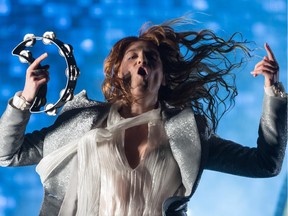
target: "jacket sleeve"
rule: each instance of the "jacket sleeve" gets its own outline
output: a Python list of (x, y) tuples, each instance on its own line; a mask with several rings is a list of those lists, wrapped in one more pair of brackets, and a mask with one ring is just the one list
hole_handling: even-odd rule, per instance
[[(66, 131), (72, 135), (68, 137), (63, 136), (56, 140), (59, 145), (66, 144), (71, 140), (79, 135), (84, 133), (94, 127), (101, 125), (108, 115), (108, 111), (110, 108), (110, 104), (89, 100), (85, 90), (83, 90), (73, 98), (73, 100), (69, 101), (64, 105), (55, 122), (51, 126), (25, 134), (26, 127), (30, 117), (30, 113), (29, 110), (20, 110), (13, 108), (10, 101), (0, 120), (0, 166), (22, 166), (38, 164), (41, 159), (47, 155), (44, 155), (54, 150), (59, 146), (51, 144), (51, 136), (61, 132), (58, 131)], [(75, 122), (81, 126), (76, 129), (74, 124)], [(43, 146), (45, 146), (44, 153), (43, 152)], [(72, 130), (76, 130), (75, 134)]]
[(279, 174), (283, 162), (287, 140), (287, 97), (276, 97), (264, 95), (263, 109), (258, 132), (257, 147), (253, 148), (243, 146), (228, 140), (225, 140), (213, 134), (208, 140), (208, 147), (209, 149), (207, 161), (205, 168), (208, 169), (232, 174), (250, 177), (271, 177)]
[(16, 109), (10, 105), (12, 101), (10, 101), (0, 120), (0, 166), (20, 166), (36, 164), (41, 160), (42, 156), (43, 142), (45, 135), (45, 129), (28, 134), (25, 135), (25, 131), (31, 114), (30, 114), (29, 110), (20, 110)]

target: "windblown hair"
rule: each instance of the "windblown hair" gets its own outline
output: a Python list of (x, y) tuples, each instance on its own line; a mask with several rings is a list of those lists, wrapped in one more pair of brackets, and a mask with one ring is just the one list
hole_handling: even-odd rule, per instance
[[(237, 33), (233, 34), (227, 41), (220, 37), (210, 30), (203, 30), (198, 32), (192, 31), (181, 31), (177, 32), (171, 27), (180, 22), (175, 20), (159, 25), (142, 26), (138, 37), (127, 37), (117, 42), (113, 47), (104, 64), (105, 79), (102, 86), (102, 90), (107, 101), (112, 102), (121, 99), (131, 103), (132, 97), (127, 84), (117, 76), (125, 52), (131, 43), (142, 40), (151, 42), (157, 46), (162, 61), (164, 74), (166, 85), (160, 87), (158, 98), (161, 104), (181, 108), (192, 106), (195, 113), (205, 115), (209, 120), (210, 129), (216, 130), (219, 120), (228, 109), (234, 105), (237, 92), (233, 70), (240, 67), (244, 61), (245, 57), (250, 56), (249, 50), (246, 46), (247, 42), (242, 40), (241, 34)], [(238, 51), (242, 51), (240, 61), (237, 57)], [(236, 36), (240, 36), (240, 41), (235, 40)], [(231, 56), (234, 62), (231, 62)]]

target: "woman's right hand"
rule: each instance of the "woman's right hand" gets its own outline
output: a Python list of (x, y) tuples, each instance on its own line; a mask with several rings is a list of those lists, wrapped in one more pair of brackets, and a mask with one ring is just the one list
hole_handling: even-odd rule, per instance
[(39, 67), (40, 63), (49, 55), (45, 53), (40, 56), (34, 60), (34, 61), (28, 68), (26, 72), (26, 79), (24, 88), (22, 92), (22, 97), (23, 97), (27, 100), (25, 101), (32, 103), (40, 87), (45, 84), (49, 81), (49, 71), (48, 73), (49, 66), (47, 65)]

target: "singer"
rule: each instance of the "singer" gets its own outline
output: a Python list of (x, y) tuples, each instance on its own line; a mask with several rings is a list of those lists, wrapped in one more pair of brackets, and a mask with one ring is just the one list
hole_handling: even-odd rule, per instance
[[(237, 34), (226, 40), (216, 35), (210, 30), (195, 32), (191, 30), (176, 31), (174, 26), (184, 20), (178, 19), (158, 25), (143, 25), (139, 35), (123, 38), (114, 45), (104, 63), (105, 79), (101, 88), (107, 102), (98, 102), (88, 99), (86, 92), (82, 91), (73, 100), (66, 103), (54, 124), (50, 126), (31, 133), (25, 133), (25, 129), (30, 116), (29, 108), (39, 88), (49, 81), (49, 66), (42, 66), (42, 74), (36, 73), (38, 65), (47, 57), (46, 53), (37, 58), (27, 69), (25, 87), (10, 100), (0, 122), (0, 166), (23, 166), (36, 164), (45, 192), (40, 215), (110, 215), (124, 216), (157, 215), (186, 215), (187, 203), (196, 190), (203, 170), (208, 169), (248, 177), (271, 177), (277, 175), (281, 170), (287, 139), (287, 95), (278, 79), (279, 71), (277, 60), (268, 44), (264, 44), (267, 54), (252, 70), (251, 77), (264, 76), (264, 95), (262, 116), (259, 124), (258, 139), (254, 149), (217, 136), (216, 129), (221, 116), (233, 105), (237, 90), (235, 84), (234, 71), (242, 65), (244, 59), (249, 57), (248, 42), (236, 40)], [(233, 62), (228, 56), (234, 52), (242, 60)], [(220, 106), (224, 107), (223, 113), (219, 111)]]

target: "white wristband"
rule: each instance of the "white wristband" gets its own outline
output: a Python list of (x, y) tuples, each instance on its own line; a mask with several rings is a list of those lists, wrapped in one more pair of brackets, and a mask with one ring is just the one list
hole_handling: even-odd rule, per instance
[(18, 92), (14, 95), (12, 103), (15, 108), (22, 110), (28, 110), (31, 106), (32, 104), (27, 101), (21, 94), (21, 92)]

